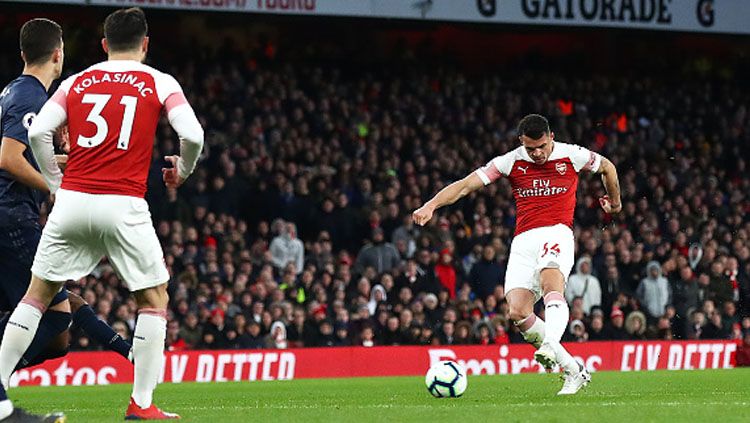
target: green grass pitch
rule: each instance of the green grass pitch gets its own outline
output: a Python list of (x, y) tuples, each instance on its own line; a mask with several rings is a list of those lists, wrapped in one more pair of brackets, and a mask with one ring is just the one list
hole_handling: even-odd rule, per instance
[[(555, 397), (561, 385), (557, 375), (539, 374), (470, 377), (466, 393), (459, 399), (434, 399), (426, 391), (422, 377), (398, 377), (199, 384), (163, 384), (156, 391), (156, 403), (165, 410), (180, 413), (185, 421), (219, 422), (286, 421), (300, 422), (367, 421), (482, 422), (486, 421), (519, 422), (716, 422), (750, 422), (750, 369), (637, 372), (630, 373), (608, 372), (595, 373), (591, 385), (574, 397)], [(130, 392), (130, 385), (82, 387), (26, 387), (12, 389), (9, 393), (17, 405), (39, 413), (56, 410), (66, 412), (69, 423), (122, 421)]]

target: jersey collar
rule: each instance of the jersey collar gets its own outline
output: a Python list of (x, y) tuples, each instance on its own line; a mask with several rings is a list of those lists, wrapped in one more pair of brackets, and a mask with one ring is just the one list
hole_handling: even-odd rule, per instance
[(35, 81), (44, 92), (47, 92), (44, 85), (36, 76), (29, 74), (22, 74), (18, 77), (20, 78), (29, 79)]

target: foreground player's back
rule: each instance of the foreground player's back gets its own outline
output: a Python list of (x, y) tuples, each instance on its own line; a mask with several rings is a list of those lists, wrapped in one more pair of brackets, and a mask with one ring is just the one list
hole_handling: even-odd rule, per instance
[(181, 93), (181, 88), (174, 78), (140, 62), (128, 60), (110, 60), (95, 65), (65, 80), (52, 99), (67, 111), (71, 149), (61, 188), (96, 194), (116, 194), (143, 197), (145, 193), (147, 175), (150, 164), (157, 123), (170, 94)]

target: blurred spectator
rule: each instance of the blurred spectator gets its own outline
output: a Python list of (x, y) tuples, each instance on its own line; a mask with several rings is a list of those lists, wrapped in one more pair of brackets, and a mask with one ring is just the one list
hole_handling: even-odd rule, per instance
[(671, 340), (674, 338), (672, 330), (672, 325), (669, 319), (665, 315), (659, 319), (655, 328), (656, 331), (655, 335), (651, 337), (652, 339), (667, 340)]
[(193, 348), (197, 346), (201, 341), (203, 330), (195, 313), (188, 313), (179, 331), (179, 337), (185, 342), (188, 347)]
[(690, 323), (687, 330), (687, 339), (705, 339), (703, 332), (706, 325), (705, 314), (700, 310), (696, 310), (698, 311), (693, 312), (691, 316)]
[(744, 337), (742, 344), (738, 348), (736, 354), (736, 367), (750, 367), (750, 333), (746, 333)]
[(506, 329), (507, 321), (499, 316), (497, 316), (491, 320), (493, 325), (492, 327), (495, 334), (494, 339), (494, 344), (501, 345), (506, 345), (510, 343), (510, 338)]
[(337, 322), (334, 326), (335, 335), (334, 342), (334, 346), (351, 346), (351, 339), (350, 339), (347, 325), (345, 323)]
[(655, 319), (663, 315), (668, 304), (670, 304), (671, 296), (670, 286), (666, 278), (662, 276), (662, 272), (661, 265), (656, 261), (652, 261), (647, 264), (646, 271), (647, 275), (641, 282), (637, 289), (636, 294), (639, 300), (643, 305), (650, 318)]
[(372, 267), (378, 274), (392, 270), (400, 264), (400, 259), (399, 254), (395, 247), (391, 243), (385, 242), (384, 233), (383, 229), (379, 227), (375, 227), (372, 231), (372, 240), (371, 244), (364, 246), (358, 254), (355, 266), (355, 270), (361, 272), (368, 267)]
[(439, 343), (442, 345), (453, 345), (455, 342), (454, 334), (455, 332), (455, 326), (453, 322), (447, 321), (442, 323), (440, 332), (438, 333), (439, 339)]
[(275, 321), (271, 326), (269, 335), (267, 337), (265, 343), (267, 348), (273, 348), (284, 349), (288, 347), (286, 335), (287, 335), (286, 327), (283, 322), (279, 321)]
[(228, 340), (226, 336), (225, 313), (222, 309), (216, 309), (210, 312), (210, 321), (204, 326), (201, 340), (200, 347), (204, 349), (225, 349), (229, 347)]
[(319, 325), (317, 345), (316, 346), (322, 347), (326, 347), (335, 346), (338, 341), (334, 332), (334, 327), (332, 322), (328, 319), (324, 319)]
[(646, 315), (639, 311), (632, 311), (627, 317), (625, 321), (625, 328), (631, 339), (638, 340), (646, 340), (645, 334), (647, 327), (647, 322)]
[(720, 313), (714, 312), (709, 319), (708, 323), (704, 326), (700, 339), (728, 339), (730, 334), (728, 330), (725, 329), (722, 323), (722, 318)]
[(165, 188), (165, 196), (162, 201), (157, 203), (151, 210), (153, 218), (156, 222), (167, 221), (178, 221), (184, 225), (189, 226), (193, 224), (193, 210), (188, 202), (178, 195), (177, 189), (173, 188)]
[(384, 329), (381, 345), (403, 345), (405, 338), (400, 325), (399, 318), (394, 316), (387, 319), (387, 325)]
[(609, 325), (606, 329), (606, 338), (612, 340), (626, 340), (630, 338), (629, 334), (626, 330), (624, 325), (625, 319), (623, 311), (616, 307), (612, 309), (610, 317), (610, 321)]
[(572, 304), (573, 298), (578, 297), (582, 297), (582, 309), (587, 316), (590, 312), (592, 307), (601, 305), (602, 293), (600, 283), (597, 277), (591, 274), (591, 260), (587, 255), (579, 259), (576, 264), (576, 273), (569, 276), (567, 284), (565, 288), (565, 296), (569, 304)]
[(402, 225), (395, 229), (392, 234), (392, 243), (396, 246), (402, 245), (403, 249), (403, 258), (411, 258), (417, 249), (416, 240), (420, 234), (420, 230), (414, 223), (411, 214), (405, 214), (402, 219)]
[(489, 345), (494, 343), (495, 334), (493, 330), (487, 322), (481, 321), (475, 325), (473, 332), (474, 339), (474, 343), (481, 345)]
[(739, 302), (741, 309), (740, 311), (741, 315), (746, 316), (750, 315), (750, 259), (745, 264), (744, 269), (745, 270), (741, 269), (738, 274), (738, 286)]
[(711, 264), (710, 271), (710, 280), (707, 294), (707, 298), (713, 300), (718, 307), (722, 306), (724, 302), (731, 301), (733, 300), (733, 290), (731, 281), (724, 271), (724, 265), (721, 260), (716, 260)]
[(590, 326), (588, 332), (588, 340), (593, 341), (600, 341), (608, 339), (608, 335), (605, 329), (604, 324), (604, 320), (603, 315), (599, 309), (599, 314), (594, 314), (591, 320)]
[(440, 253), (439, 263), (435, 267), (435, 273), (442, 287), (447, 290), (451, 299), (455, 299), (456, 295), (456, 271), (453, 264), (453, 257), (449, 249), (443, 249)]
[(443, 311), (440, 307), (438, 298), (435, 294), (431, 293), (423, 294), (422, 301), (424, 307), (422, 311), (424, 315), (424, 321), (431, 327), (437, 327), (439, 323), (443, 317)]
[(288, 345), (293, 348), (298, 347), (303, 347), (307, 328), (308, 328), (305, 312), (302, 307), (294, 307), (291, 320), (287, 326), (287, 337)]
[(617, 297), (622, 291), (620, 284), (620, 279), (619, 272), (615, 264), (615, 258), (613, 254), (609, 254), (605, 260), (613, 262), (606, 269), (604, 278), (600, 282), (602, 289), (602, 308), (605, 313), (609, 313), (612, 311), (612, 307)]
[(674, 280), (671, 284), (672, 290), (672, 302), (675, 307), (677, 316), (675, 321), (679, 337), (685, 337), (685, 331), (689, 322), (689, 315), (697, 308), (699, 299), (699, 290), (697, 281), (692, 270), (689, 266), (683, 266), (679, 271), (679, 278)]
[(472, 343), (471, 334), (471, 324), (467, 321), (461, 321), (456, 325), (455, 336), (455, 345), (464, 345)]
[(375, 341), (374, 332), (371, 326), (365, 326), (361, 333), (361, 345), (367, 347), (371, 347), (375, 345)]
[(240, 334), (238, 337), (238, 342), (239, 348), (246, 349), (259, 349), (265, 347), (265, 340), (261, 333), (261, 327), (259, 323), (253, 320), (252, 319), (246, 327), (245, 332)]
[(297, 230), (295, 224), (279, 220), (275, 222), (274, 227), (278, 230), (278, 234), (272, 241), (269, 248), (273, 264), (276, 269), (280, 271), (286, 268), (289, 263), (294, 264), (294, 270), (295, 274), (300, 274), (304, 268), (304, 247), (301, 241), (297, 237)]
[(432, 292), (437, 283), (433, 274), (427, 273), (424, 269), (420, 268), (418, 264), (414, 259), (409, 259), (406, 264), (404, 273), (399, 276), (395, 282), (395, 288), (398, 290), (400, 298), (404, 289), (408, 289), (409, 302), (413, 296), (413, 293), (426, 292)]
[(584, 323), (580, 320), (577, 319), (570, 322), (567, 333), (565, 337), (567, 342), (585, 342), (589, 339), (589, 335), (586, 331)]
[(721, 317), (723, 330), (728, 333), (731, 332), (733, 325), (739, 325), (740, 321), (736, 313), (737, 312), (735, 303), (730, 301), (724, 303), (723, 309)]
[(387, 294), (385, 288), (381, 285), (378, 284), (373, 287), (370, 293), (370, 297), (369, 301), (367, 305), (370, 315), (376, 314), (377, 308), (379, 304), (387, 302)]
[(416, 293), (423, 292), (438, 295), (442, 288), (437, 276), (435, 269), (433, 254), (428, 249), (422, 249), (417, 252), (416, 256), (419, 273), (424, 276), (421, 279), (421, 285), (418, 289), (412, 292)]
[(730, 336), (729, 338), (733, 340), (742, 340), (744, 335), (742, 329), (741, 325), (738, 323), (733, 325), (730, 331)]
[(495, 289), (498, 285), (503, 283), (504, 273), (502, 268), (496, 260), (496, 254), (494, 248), (489, 245), (483, 246), (482, 259), (473, 265), (470, 273), (469, 280), (472, 290), (477, 298), (484, 298), (493, 294)]

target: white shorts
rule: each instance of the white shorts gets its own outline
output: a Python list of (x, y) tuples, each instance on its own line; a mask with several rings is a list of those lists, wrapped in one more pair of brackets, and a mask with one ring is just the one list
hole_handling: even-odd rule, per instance
[(541, 298), (542, 294), (539, 275), (544, 268), (556, 268), (561, 271), (566, 283), (574, 263), (574, 238), (572, 230), (564, 224), (556, 224), (558, 225), (535, 228), (522, 233), (515, 237), (512, 242), (507, 268), (505, 282), (505, 292), (518, 288), (522, 288), (533, 292), (537, 301)]
[(153, 226), (147, 202), (142, 198), (120, 195), (99, 195), (59, 189), (53, 209), (44, 228), (31, 270), (33, 274), (48, 281), (59, 282), (79, 279), (90, 274), (105, 255), (120, 278), (132, 292), (160, 285), (169, 281), (169, 274), (165, 265), (162, 250)]

